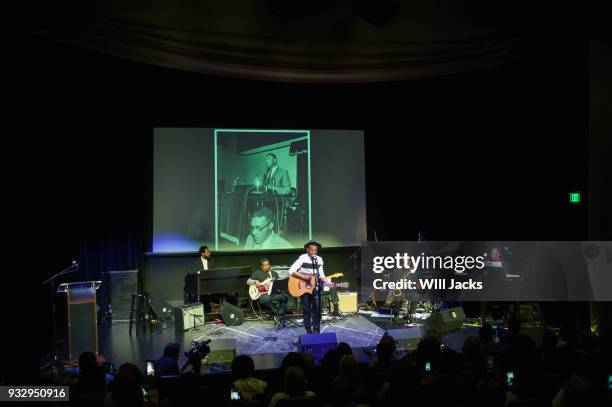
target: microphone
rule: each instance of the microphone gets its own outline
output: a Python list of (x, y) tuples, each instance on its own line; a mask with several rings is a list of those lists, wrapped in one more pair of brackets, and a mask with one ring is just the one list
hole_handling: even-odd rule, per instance
[(314, 272), (318, 279), (319, 275), (319, 272), (318, 263), (316, 255), (311, 255), (311, 260), (314, 266)]
[(76, 269), (79, 269), (79, 263), (75, 260), (72, 261), (72, 266), (70, 266)]

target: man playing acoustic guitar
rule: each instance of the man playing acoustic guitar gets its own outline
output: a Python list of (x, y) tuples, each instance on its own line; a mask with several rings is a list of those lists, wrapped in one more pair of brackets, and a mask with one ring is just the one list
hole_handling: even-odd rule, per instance
[(314, 276), (322, 281), (311, 293), (306, 292), (301, 295), (301, 302), (304, 320), (304, 326), (307, 333), (320, 333), (321, 307), (320, 308), (321, 288), (323, 283), (330, 283), (325, 276), (323, 268), (323, 259), (317, 253), (321, 246), (317, 241), (310, 241), (304, 245), (306, 253), (301, 255), (293, 264), (289, 270), (289, 275), (305, 281), (310, 282)]

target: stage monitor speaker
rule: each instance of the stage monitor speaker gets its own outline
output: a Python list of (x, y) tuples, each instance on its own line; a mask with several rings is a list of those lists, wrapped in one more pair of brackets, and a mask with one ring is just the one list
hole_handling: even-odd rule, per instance
[(209, 345), (210, 349), (210, 352), (207, 358), (208, 363), (231, 363), (236, 356), (236, 339), (213, 339)]
[(185, 331), (192, 328), (203, 325), (205, 322), (204, 312), (204, 308), (202, 303), (194, 303), (185, 305), (175, 308), (175, 331)]
[(107, 274), (109, 278), (110, 293), (110, 297), (112, 308), (112, 317), (114, 321), (124, 320), (128, 321), (130, 312), (132, 294), (138, 294), (138, 270), (118, 270), (116, 271), (108, 271)]
[(460, 307), (445, 309), (432, 313), (426, 321), (427, 328), (433, 331), (440, 332), (445, 332), (460, 329), (462, 326), (466, 318), (463, 308)]
[[(173, 305), (170, 303), (151, 296), (150, 299), (150, 307), (156, 319), (162, 320), (171, 319), (175, 314), (175, 309), (177, 305)], [(178, 306), (183, 306), (180, 303)]]
[(244, 320), (244, 312), (238, 307), (226, 301), (224, 301), (221, 305), (219, 312), (224, 322), (227, 326), (237, 326), (242, 324)]
[(395, 340), (396, 344), (396, 348), (401, 351), (411, 351), (416, 350), (418, 344), (423, 336), (420, 328), (418, 326), (413, 328), (395, 329), (391, 329), (387, 330), (387, 334)]
[(327, 352), (328, 351), (337, 347), (337, 339), (336, 334), (332, 332), (333, 333), (311, 334), (300, 335), (298, 343), (298, 351), (302, 353), (308, 353), (312, 354), (315, 361), (320, 361)]
[(339, 311), (342, 313), (358, 313), (358, 303), (357, 292), (338, 292), (339, 302)]

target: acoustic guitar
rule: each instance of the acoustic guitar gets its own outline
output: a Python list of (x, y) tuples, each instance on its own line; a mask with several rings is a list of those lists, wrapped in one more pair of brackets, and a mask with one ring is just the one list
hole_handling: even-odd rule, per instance
[[(304, 294), (308, 293), (312, 294), (314, 290), (316, 282), (315, 281), (315, 276), (312, 276), (310, 281), (303, 280), (297, 277), (291, 276), (290, 275), (288, 283), (288, 290), (290, 294), (294, 297), (299, 297)], [(348, 288), (349, 284), (345, 282), (343, 283), (332, 283), (324, 282), (323, 285), (325, 287), (333, 287)], [(330, 279), (343, 276), (343, 273), (336, 273), (326, 277)]]

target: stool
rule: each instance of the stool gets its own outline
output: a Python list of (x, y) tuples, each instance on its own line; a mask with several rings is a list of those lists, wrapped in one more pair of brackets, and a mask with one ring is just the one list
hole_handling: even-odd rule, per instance
[(139, 294), (132, 294), (131, 298), (130, 317), (129, 333), (131, 336), (133, 323), (136, 324), (136, 335), (138, 335), (140, 326), (142, 326), (144, 332), (146, 332), (147, 324), (149, 325), (149, 329), (152, 334), (153, 330), (152, 319), (152, 314), (150, 306), (150, 297), (148, 293), (143, 293)]

